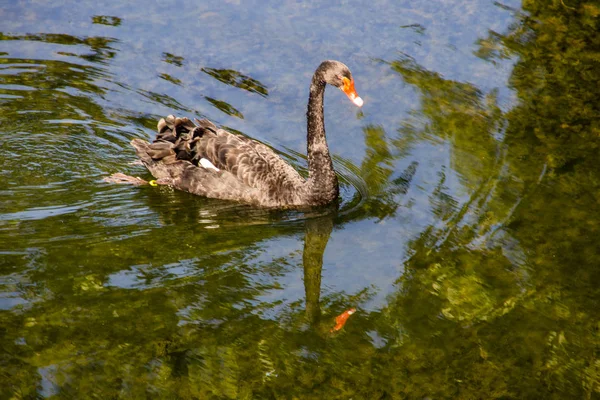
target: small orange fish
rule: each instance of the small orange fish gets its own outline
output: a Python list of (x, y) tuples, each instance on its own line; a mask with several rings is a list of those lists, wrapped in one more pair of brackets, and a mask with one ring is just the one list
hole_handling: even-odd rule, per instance
[(347, 321), (350, 316), (351, 315), (356, 312), (356, 308), (352, 308), (345, 311), (341, 314), (335, 318), (336, 325), (329, 331), (332, 332), (338, 331), (343, 328)]

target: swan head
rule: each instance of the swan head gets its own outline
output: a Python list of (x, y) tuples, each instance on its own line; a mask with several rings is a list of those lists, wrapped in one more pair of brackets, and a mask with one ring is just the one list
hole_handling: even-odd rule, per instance
[(344, 64), (338, 61), (328, 60), (321, 63), (317, 70), (318, 73), (320, 73), (322, 80), (326, 83), (341, 89), (356, 106), (361, 107), (364, 103), (361, 97), (359, 97), (355, 89), (354, 82), (352, 75), (348, 67)]

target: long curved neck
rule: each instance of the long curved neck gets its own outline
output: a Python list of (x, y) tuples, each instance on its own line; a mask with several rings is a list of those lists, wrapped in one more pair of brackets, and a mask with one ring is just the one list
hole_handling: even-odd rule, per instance
[(323, 106), (324, 100), (325, 82), (321, 79), (321, 75), (318, 70), (314, 75), (311, 83), (310, 90), (307, 114), (307, 148), (309, 175), (308, 183), (309, 187), (309, 191), (316, 201), (328, 202), (336, 198), (338, 194), (338, 182), (334, 170), (325, 135)]

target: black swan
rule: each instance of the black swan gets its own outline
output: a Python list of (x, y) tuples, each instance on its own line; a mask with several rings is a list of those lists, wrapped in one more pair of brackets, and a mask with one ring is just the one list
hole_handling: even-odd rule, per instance
[[(158, 121), (158, 136), (152, 144), (140, 139), (134, 139), (131, 143), (141, 161), (156, 179), (157, 184), (168, 185), (180, 190), (207, 197), (237, 201), (263, 207), (288, 208), (325, 205), (337, 199), (339, 192), (338, 180), (334, 170), (325, 135), (323, 108), (324, 91), (327, 84), (340, 88), (356, 106), (361, 107), (364, 101), (357, 95), (350, 70), (341, 62), (329, 60), (321, 63), (314, 73), (310, 87), (307, 115), (308, 180), (304, 178), (269, 147), (251, 139), (219, 129), (209, 120), (196, 120), (196, 125), (187, 118), (177, 118), (171, 115)], [(144, 180), (116, 173), (108, 182), (143, 184)]]

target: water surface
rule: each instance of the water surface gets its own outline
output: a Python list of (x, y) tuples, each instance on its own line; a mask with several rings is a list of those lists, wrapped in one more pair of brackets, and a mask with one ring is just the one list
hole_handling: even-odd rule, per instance
[[(506, 399), (599, 398), (600, 221), (599, 28), (600, 8), (593, 2), (390, 1), (298, 2), (233, 1), (210, 3), (182, 0), (155, 3), (41, 2), (24, 0), (7, 4), (0, 12), (0, 338), (0, 398), (123, 398)], [(325, 110), (328, 140), (342, 184), (339, 205), (301, 212), (264, 210), (196, 197), (167, 188), (118, 186), (101, 181), (114, 171), (149, 178), (144, 168), (133, 164), (132, 138), (153, 139), (157, 119), (170, 114), (210, 119), (219, 125), (269, 144), (300, 170), (305, 170), (305, 111), (311, 74), (323, 59), (339, 59), (350, 67), (366, 105), (359, 111), (337, 90), (327, 90)], [(353, 307), (357, 310), (338, 331), (336, 317)]]

